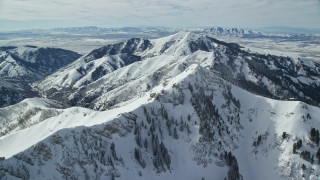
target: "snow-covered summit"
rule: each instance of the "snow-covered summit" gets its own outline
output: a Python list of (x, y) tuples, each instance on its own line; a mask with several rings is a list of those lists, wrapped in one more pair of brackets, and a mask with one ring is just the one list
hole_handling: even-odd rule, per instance
[(206, 29), (206, 31), (211, 33), (215, 35), (224, 36), (228, 36), (243, 37), (246, 33), (252, 33), (243, 29), (233, 28), (214, 27), (212, 28), (210, 28)]

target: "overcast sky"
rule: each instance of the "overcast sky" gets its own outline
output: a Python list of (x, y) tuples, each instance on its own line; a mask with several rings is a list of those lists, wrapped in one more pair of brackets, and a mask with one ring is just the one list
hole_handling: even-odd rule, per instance
[(254, 28), (269, 26), (284, 26), (314, 28), (320, 28), (320, 0), (89, 0), (0, 0), (0, 31), (28, 29), (82, 26), (87, 26), (92, 25), (102, 27), (146, 26), (185, 27), (197, 27), (220, 26), (231, 27)]

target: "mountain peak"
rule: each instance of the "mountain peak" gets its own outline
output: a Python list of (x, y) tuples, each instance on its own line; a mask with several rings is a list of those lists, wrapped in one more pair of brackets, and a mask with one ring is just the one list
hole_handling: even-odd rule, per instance
[(155, 47), (157, 47), (153, 50), (159, 54), (165, 53), (170, 54), (172, 54), (180, 56), (189, 55), (199, 50), (202, 51), (209, 52), (213, 52), (215, 49), (220, 48), (226, 47), (231, 48), (235, 48), (239, 51), (240, 46), (234, 43), (228, 43), (221, 41), (218, 40), (205, 34), (193, 32), (188, 32), (182, 31), (167, 37), (158, 39), (159, 40), (155, 40)]

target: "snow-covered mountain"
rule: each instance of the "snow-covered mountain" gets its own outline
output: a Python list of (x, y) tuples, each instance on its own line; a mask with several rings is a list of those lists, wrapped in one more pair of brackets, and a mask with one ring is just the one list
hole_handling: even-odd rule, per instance
[(286, 57), (282, 57), (270, 55), (263, 55), (242, 50), (240, 46), (236, 44), (223, 42), (205, 35), (201, 35), (189, 32), (182, 32), (168, 37), (153, 40), (135, 39), (131, 39), (125, 42), (109, 45), (93, 51), (87, 55), (80, 58), (72, 64), (49, 76), (42, 81), (36, 84), (36, 88), (43, 94), (48, 97), (61, 100), (72, 105), (78, 105), (95, 109), (103, 110), (111, 107), (116, 104), (126, 101), (139, 96), (142, 92), (147, 92), (158, 84), (165, 83), (167, 78), (173, 77), (183, 71), (187, 67), (195, 62), (219, 72), (219, 76), (230, 82), (257, 94), (279, 99), (295, 99), (315, 105), (319, 105), (320, 100), (319, 91), (319, 64), (315, 62), (300, 59), (296, 60)]
[[(43, 96), (78, 106), (62, 109), (64, 105), (45, 99), (31, 99), (15, 105), (0, 109), (0, 112), (10, 112), (5, 121), (15, 124), (20, 121), (16, 114), (39, 108), (39, 113), (25, 113), (31, 118), (26, 118), (26, 127), (11, 130), (9, 125), (0, 130), (7, 133), (0, 137), (0, 167), (0, 177), (10, 179), (16, 178), (25, 179), (225, 179), (316, 179), (320, 174), (320, 168), (318, 164), (320, 139), (319, 134), (320, 122), (317, 118), (320, 114), (320, 109), (312, 104), (319, 106), (318, 91), (319, 64), (309, 61), (269, 55), (262, 55), (245, 51), (237, 44), (224, 42), (202, 34), (181, 32), (170, 36), (154, 40), (134, 39), (106, 46), (91, 52), (33, 85)], [(44, 118), (40, 118), (48, 109), (55, 112)]]
[(37, 96), (37, 92), (33, 91), (29, 83), (42, 79), (47, 76), (54, 72), (60, 68), (72, 62), (81, 56), (74, 52), (66, 50), (53, 48), (40, 48), (33, 46), (13, 47), (0, 47), (0, 106), (1, 107), (7, 106), (19, 102), (24, 99), (28, 97), (32, 97)]
[(292, 33), (292, 31), (286, 31), (288, 32), (283, 31), (282, 33), (276, 33), (276, 31), (271, 31), (255, 30), (236, 28), (214, 27), (210, 28), (198, 29), (190, 30), (194, 32), (201, 33), (210, 34), (216, 37), (233, 37), (249, 39), (271, 39), (275, 40), (280, 39), (290, 41), (302, 41), (310, 43), (317, 43), (319, 38), (319, 36), (314, 33), (309, 34), (297, 33), (299, 32)]
[(27, 81), (33, 81), (38, 80), (50, 74), (60, 68), (72, 62), (80, 56), (80, 55), (74, 52), (66, 50), (54, 48), (40, 48), (33, 46), (26, 46), (22, 47), (0, 47), (0, 76), (18, 79), (23, 79)]
[(209, 28), (204, 30), (205, 31), (211, 33), (215, 35), (222, 36), (228, 36), (243, 37), (248, 34), (252, 34), (252, 31), (247, 31), (243, 29), (233, 28), (214, 27), (213, 28)]

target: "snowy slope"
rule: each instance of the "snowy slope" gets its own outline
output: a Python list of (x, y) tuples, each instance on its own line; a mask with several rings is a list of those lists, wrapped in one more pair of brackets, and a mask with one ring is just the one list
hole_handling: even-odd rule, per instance
[[(225, 179), (316, 179), (320, 174), (317, 156), (319, 145), (319, 134), (313, 136), (310, 129), (315, 128), (315, 134), (320, 128), (320, 122), (317, 118), (320, 114), (320, 108), (304, 103), (309, 102), (317, 105), (319, 93), (318, 75), (319, 64), (303, 60), (294, 60), (290, 58), (252, 53), (244, 51), (236, 44), (223, 42), (200, 34), (180, 32), (174, 35), (154, 40), (135, 39), (103, 47), (92, 52), (34, 85), (45, 96), (58, 99), (71, 104), (85, 106), (54, 110), (58, 112), (47, 118), (39, 118), (39, 114), (32, 112), (25, 127), (15, 129), (0, 137), (0, 157), (5, 157), (0, 162), (0, 177), (6, 178), (37, 179)], [(0, 110), (6, 112), (26, 112), (30, 109), (40, 108), (42, 112), (53, 110), (56, 103), (45, 99), (32, 99)], [(102, 66), (107, 71), (96, 79), (92, 78), (92, 69), (88, 68), (90, 63), (95, 67)], [(126, 61), (121, 55), (140, 58), (136, 61)], [(16, 117), (13, 113), (8, 116), (7, 120), (16, 123)], [(28, 104), (25, 111), (20, 104)], [(74, 73), (73, 68), (84, 69)], [(113, 61), (117, 65), (111, 69)], [(297, 101), (292, 99), (299, 99), (305, 102)], [(83, 83), (85, 78), (89, 83)]]
[(26, 99), (14, 105), (2, 108), (0, 108), (0, 115), (1, 113), (0, 122), (0, 136), (2, 136), (12, 132), (18, 131), (30, 126), (38, 123), (44, 120), (62, 113), (62, 110), (57, 110), (66, 107), (62, 104), (51, 100), (38, 98), (33, 98), (31, 99)]

